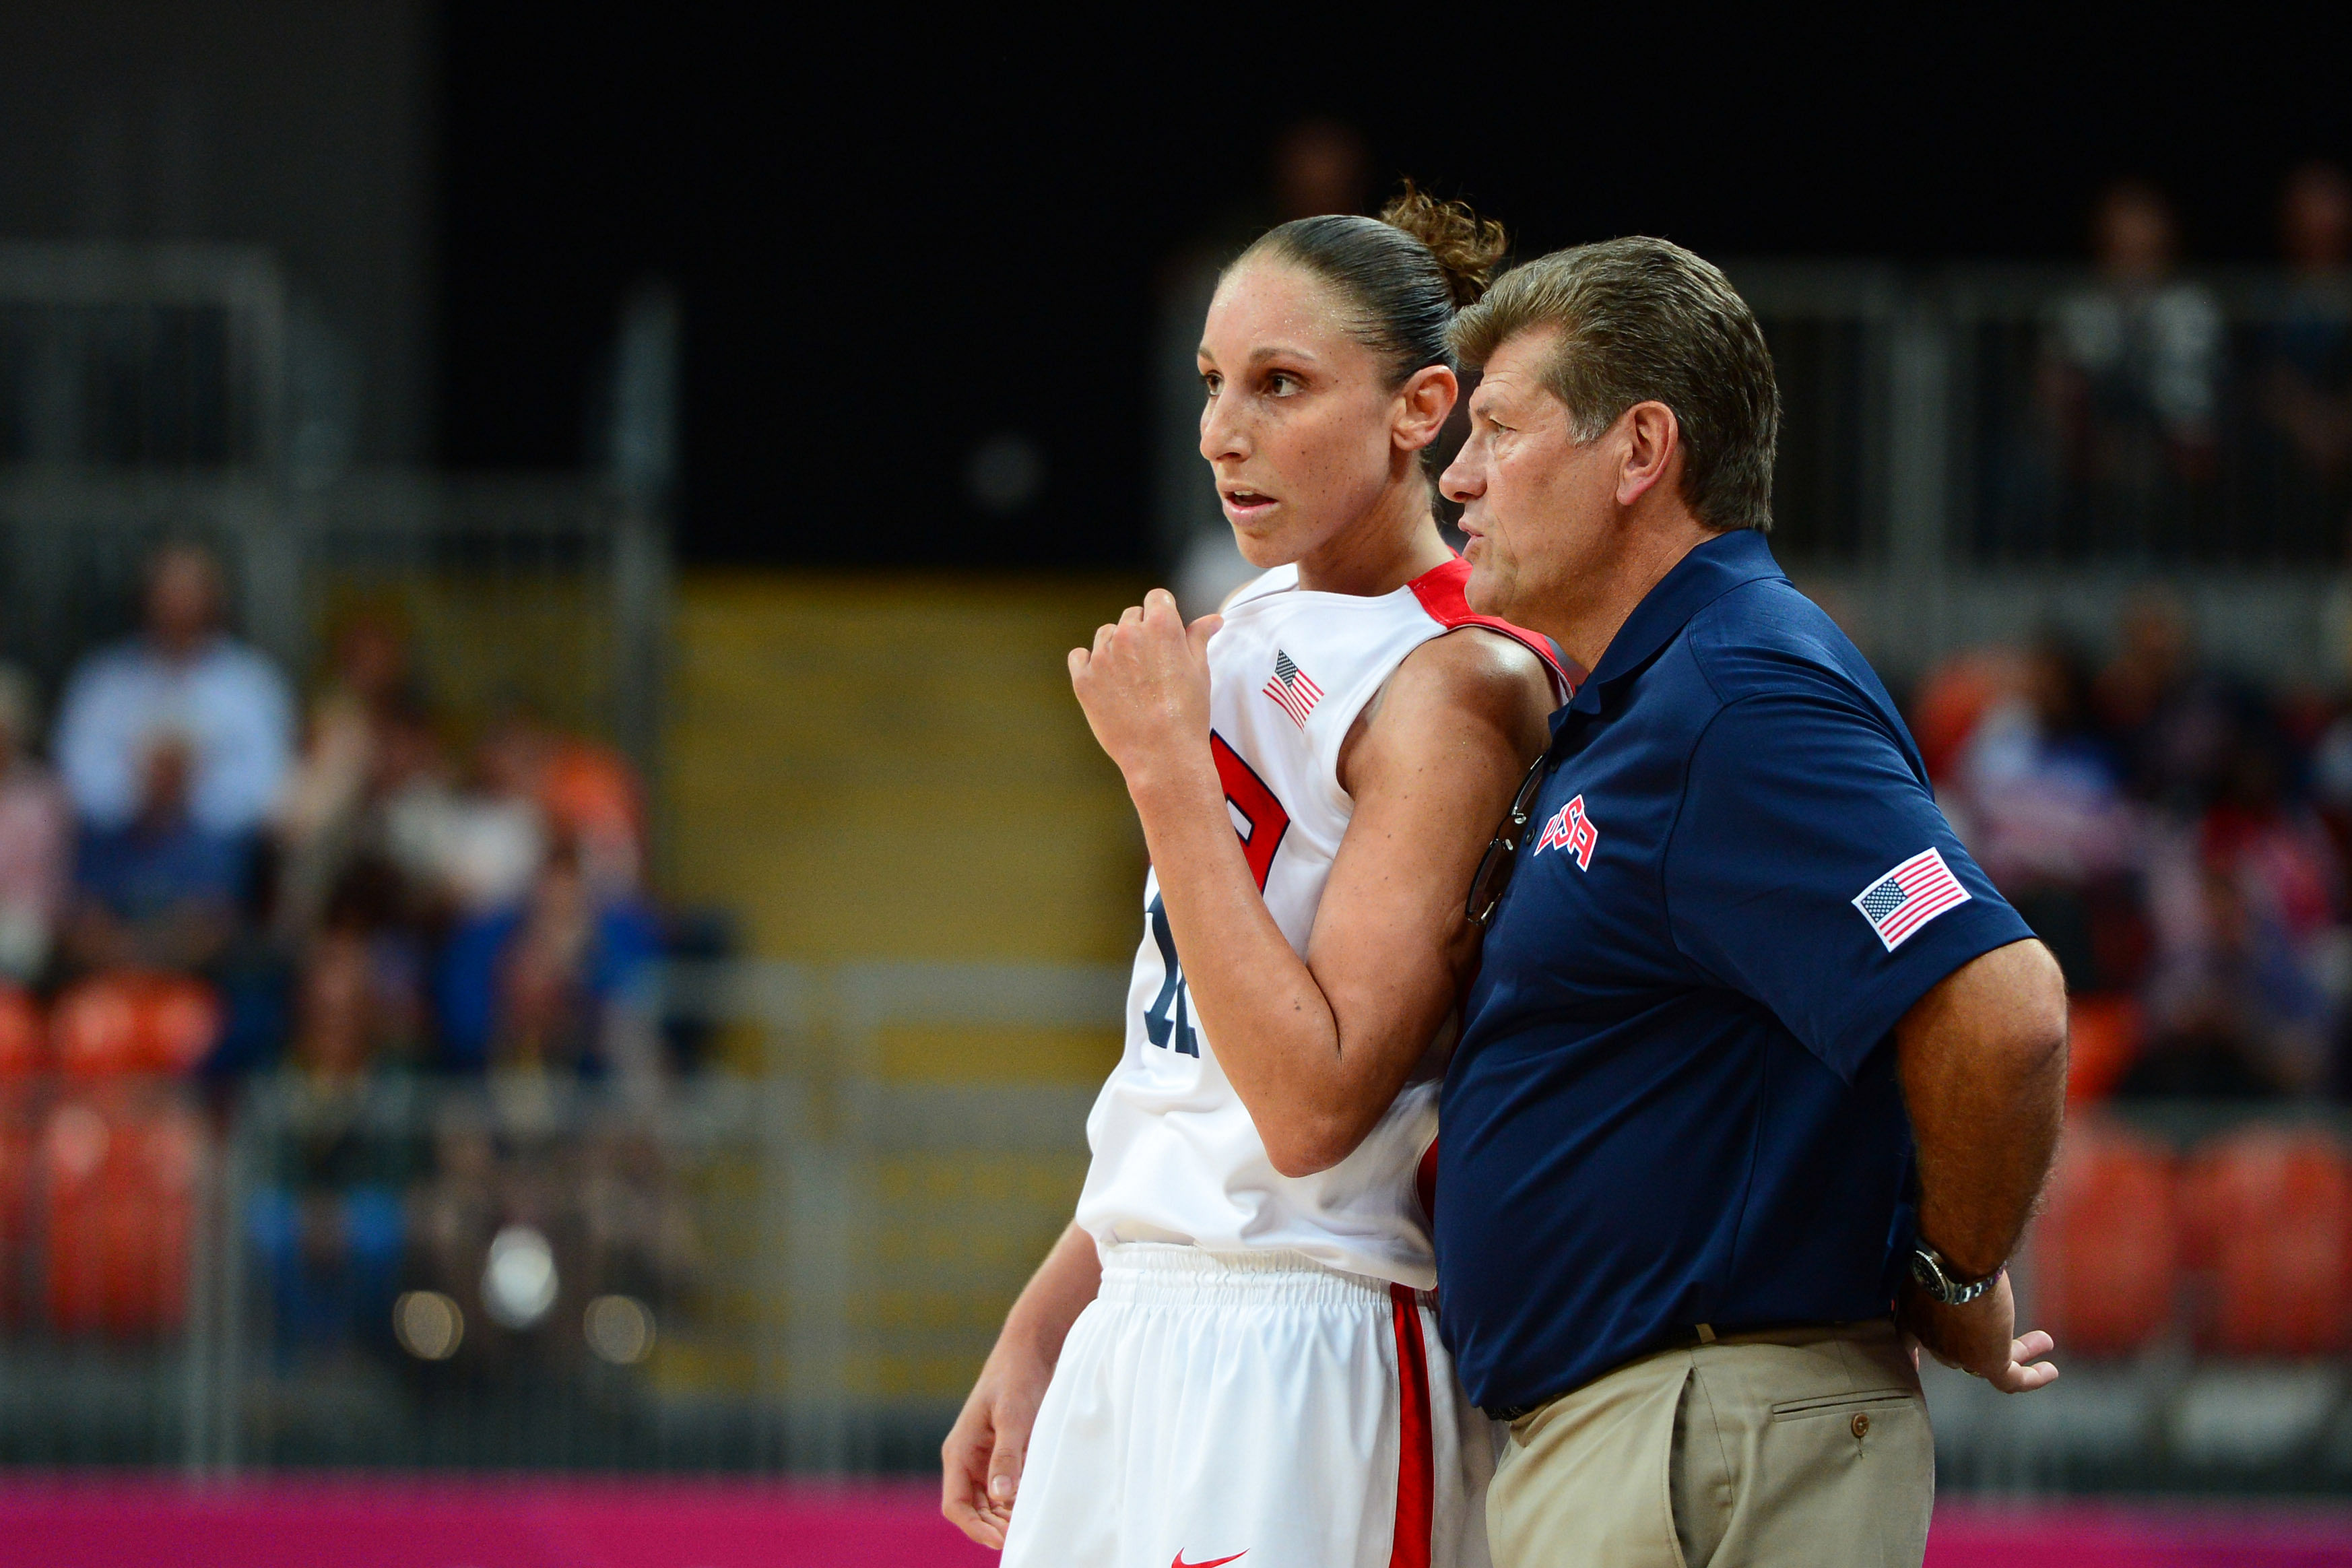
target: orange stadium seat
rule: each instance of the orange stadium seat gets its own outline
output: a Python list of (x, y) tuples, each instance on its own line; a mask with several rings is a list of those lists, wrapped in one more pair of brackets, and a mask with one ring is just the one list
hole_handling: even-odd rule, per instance
[(1908, 717), (1914, 736), (1932, 778), (1940, 782), (1950, 773), (1987, 710), (2023, 688), (2022, 662), (2013, 653), (1999, 649), (1974, 649), (1952, 656), (1932, 670), (1920, 685)]
[(22, 987), (0, 984), (0, 1078), (18, 1077), (38, 1071), (44, 1064), (46, 1029), (37, 1001)]
[(2163, 1144), (2094, 1118), (2083, 1118), (2069, 1124), (2032, 1244), (2032, 1312), (2065, 1352), (2092, 1357), (2130, 1354), (2163, 1333), (2173, 1320), (2180, 1268), (2180, 1238), (2174, 1156)]
[(2200, 1347), (2221, 1353), (2248, 1356), (2334, 1355), (2352, 1347), (2352, 1162), (2337, 1141), (2316, 1130), (2259, 1126), (2218, 1137), (2198, 1151), (2185, 1173), (2183, 1201), (2191, 1264), (2210, 1275), (2210, 1287), (2195, 1329)]
[(2105, 1100), (2137, 1058), (2145, 1041), (2145, 1018), (2138, 1002), (2128, 995), (2094, 994), (2069, 999), (2069, 1054), (2066, 1100), (2071, 1106)]
[(50, 1321), (59, 1332), (139, 1339), (170, 1331), (183, 1321), (202, 1142), (197, 1118), (181, 1105), (113, 1095), (84, 1095), (65, 1101), (48, 1117), (39, 1153), (48, 1196), (46, 1258)]
[(0, 1323), (18, 1321), (24, 1301), (34, 1172), (33, 1083), (20, 1079), (0, 1079)]
[(184, 976), (135, 973), (97, 975), (72, 987), (55, 1005), (51, 1030), (58, 1065), (68, 1076), (100, 1078), (142, 1073), (180, 1074), (194, 1067), (212, 1047), (222, 1026), (218, 1003), (205, 983)]

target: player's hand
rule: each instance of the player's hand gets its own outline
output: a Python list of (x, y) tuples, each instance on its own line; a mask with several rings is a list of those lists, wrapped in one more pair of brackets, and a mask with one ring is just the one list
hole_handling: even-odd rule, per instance
[(1974, 1301), (1956, 1308), (1936, 1301), (1906, 1279), (1898, 1310), (1899, 1324), (1916, 1344), (1945, 1364), (1984, 1379), (2004, 1393), (2025, 1393), (2045, 1386), (2059, 1377), (2057, 1365), (2043, 1359), (2055, 1349), (2053, 1337), (2041, 1330), (2015, 1335), (2015, 1302), (2010, 1280), (2005, 1271), (1990, 1290)]
[(1002, 1342), (986, 1363), (942, 1447), (943, 1479), (942, 1514), (974, 1542), (995, 1550), (1003, 1549), (1034, 1423), (1051, 1377), (1052, 1367), (1034, 1357), (1013, 1353)]
[(1090, 648), (1072, 649), (1068, 660), (1074, 689), (1097, 740), (1134, 789), (1147, 787), (1171, 773), (1207, 763), (1210, 690), (1206, 645), (1222, 623), (1217, 615), (1204, 616), (1186, 627), (1170, 592), (1156, 588), (1116, 623), (1099, 627)]

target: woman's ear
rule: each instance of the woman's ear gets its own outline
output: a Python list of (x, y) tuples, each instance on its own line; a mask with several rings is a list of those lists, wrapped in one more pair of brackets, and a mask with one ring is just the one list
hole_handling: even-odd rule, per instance
[(1418, 451), (1437, 439), (1459, 395), (1459, 384), (1454, 373), (1444, 364), (1425, 366), (1409, 377), (1399, 390), (1394, 431), (1396, 443), (1402, 450)]

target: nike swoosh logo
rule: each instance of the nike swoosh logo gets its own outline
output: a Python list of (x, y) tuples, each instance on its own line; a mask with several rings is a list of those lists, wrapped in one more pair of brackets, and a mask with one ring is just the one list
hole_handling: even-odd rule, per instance
[(1172, 1568), (1221, 1568), (1224, 1564), (1232, 1563), (1246, 1554), (1246, 1548), (1244, 1552), (1236, 1553), (1229, 1557), (1192, 1563), (1186, 1563), (1180, 1549), (1173, 1562)]

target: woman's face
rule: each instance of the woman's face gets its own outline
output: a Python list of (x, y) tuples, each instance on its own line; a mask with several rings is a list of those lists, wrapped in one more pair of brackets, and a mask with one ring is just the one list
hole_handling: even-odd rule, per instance
[(1260, 568), (1297, 561), (1369, 516), (1400, 479), (1418, 485), (1414, 453), (1437, 433), (1403, 389), (1391, 388), (1382, 361), (1348, 332), (1339, 300), (1329, 286), (1295, 264), (1258, 257), (1237, 265), (1222, 281), (1208, 312), (1197, 359), (1205, 391), (1200, 449), (1212, 467), (1221, 502), (1244, 558)]

